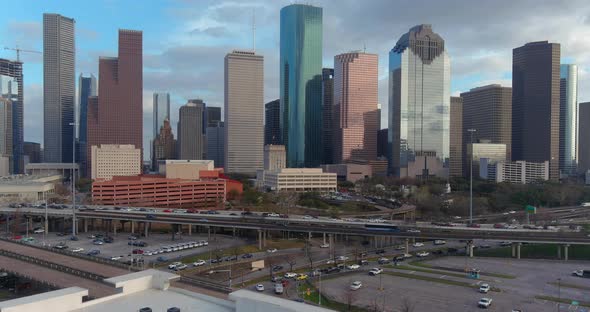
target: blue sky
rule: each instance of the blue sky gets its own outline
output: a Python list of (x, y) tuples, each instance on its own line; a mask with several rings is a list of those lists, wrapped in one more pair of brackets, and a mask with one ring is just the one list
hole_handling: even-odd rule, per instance
[[(233, 49), (249, 49), (252, 45), (252, 12), (256, 13), (256, 50), (265, 57), (265, 101), (278, 98), (279, 9), (292, 2), (279, 0), (213, 1), (133, 1), (129, 0), (61, 1), (20, 0), (3, 2), (3, 17), (0, 21), (0, 46), (15, 46), (42, 51), (42, 13), (57, 13), (76, 19), (76, 73), (97, 73), (99, 56), (117, 56), (117, 30), (121, 28), (142, 30), (144, 35), (144, 146), (148, 142), (151, 131), (151, 110), (152, 92), (166, 91), (171, 93), (172, 127), (176, 128), (178, 108), (190, 98), (203, 98), (208, 105), (223, 106), (223, 56)], [(511, 49), (530, 41), (547, 40), (562, 43), (562, 63), (573, 62), (580, 65), (579, 101), (590, 101), (590, 85), (586, 82), (590, 54), (590, 2), (578, 0), (561, 2), (538, 0), (472, 2), (467, 0), (440, 1), (436, 0), (365, 0), (343, 0), (339, 1), (317, 0), (311, 3), (323, 7), (324, 33), (324, 66), (332, 66), (334, 55), (366, 47), (368, 52), (380, 54), (379, 101), (383, 106), (382, 127), (386, 127), (387, 105), (387, 54), (401, 35), (416, 24), (429, 23), (443, 38), (451, 59), (453, 94), (490, 83), (511, 84)], [(23, 54), (25, 82), (25, 139), (42, 143), (42, 57), (37, 54)], [(0, 57), (14, 59), (14, 51), (0, 50)]]

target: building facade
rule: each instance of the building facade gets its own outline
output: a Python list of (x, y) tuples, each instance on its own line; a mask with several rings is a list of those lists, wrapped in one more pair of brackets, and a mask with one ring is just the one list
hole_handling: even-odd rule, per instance
[(284, 145), (264, 145), (264, 170), (278, 170), (286, 168), (286, 153)]
[(303, 4), (292, 4), (281, 9), (280, 16), (280, 94), (282, 142), (286, 147), (288, 167), (314, 167), (319, 165), (322, 159), (322, 95), (321, 85), (322, 73), (322, 8)]
[(377, 156), (377, 134), (379, 130), (378, 101), (377, 83), (378, 79), (378, 55), (361, 52), (352, 52), (338, 55), (334, 57), (334, 88), (333, 111), (334, 163), (338, 164), (347, 162), (355, 159), (360, 160), (374, 160)]
[(333, 119), (334, 109), (333, 105), (334, 101), (334, 68), (322, 68), (322, 123), (323, 124), (322, 131), (323, 159), (322, 164), (330, 164), (334, 163), (334, 139), (333, 134), (335, 130), (334, 120)]
[(161, 128), (164, 124), (164, 120), (170, 120), (170, 94), (163, 92), (154, 92), (153, 95), (153, 118), (152, 141), (159, 133)]
[(24, 137), (23, 116), (24, 94), (22, 67), (22, 62), (18, 61), (12, 61), (5, 59), (0, 59), (0, 96), (11, 101), (12, 119), (12, 151), (10, 167), (13, 173), (24, 173), (23, 145)]
[(577, 170), (578, 124), (578, 103), (577, 99), (578, 83), (578, 70), (577, 65), (571, 64), (562, 64), (560, 67), (560, 101), (559, 124), (559, 161), (560, 175), (566, 176), (576, 174)]
[(42, 162), (41, 148), (40, 143), (32, 142), (27, 142), (25, 141), (23, 145), (24, 157), (25, 161), (25, 165), (29, 163), (38, 163)]
[(385, 129), (381, 129), (378, 131), (377, 138), (377, 154), (378, 158), (387, 158), (388, 152), (387, 154), (388, 144), (387, 140), (388, 138), (388, 131), (389, 131), (386, 127)]
[(579, 103), (578, 116), (579, 125), (578, 126), (578, 173), (586, 173), (590, 168), (590, 102), (582, 102), (584, 103)]
[(141, 172), (141, 151), (132, 145), (104, 145), (97, 146), (93, 145), (91, 151), (91, 161), (92, 165), (91, 176), (92, 180), (99, 179), (111, 179), (115, 176), (128, 176), (139, 175)]
[(495, 181), (499, 183), (504, 182), (526, 184), (549, 180), (550, 176), (550, 165), (549, 161), (538, 163), (522, 161), (518, 161), (514, 162), (501, 162), (491, 165), (495, 168), (493, 176), (495, 176)]
[(10, 100), (0, 96), (0, 155), (3, 159), (3, 166), (2, 166), (5, 170), (2, 171), (2, 175), (7, 175), (13, 173), (13, 161), (12, 163), (13, 155), (13, 127), (12, 123), (13, 119), (12, 108), (12, 103)]
[(555, 181), (559, 180), (559, 145), (560, 97), (560, 45), (556, 43), (550, 43), (546, 41), (528, 43), (513, 50), (512, 111), (512, 149), (511, 157), (513, 161), (523, 161), (541, 163), (549, 160), (550, 168), (549, 178)]
[(241, 173), (255, 176), (257, 170), (263, 169), (264, 125), (264, 103), (263, 99), (264, 93), (264, 60), (262, 56), (250, 51), (234, 51), (225, 56), (224, 102), (225, 138), (224, 159), (225, 171), (229, 173)]
[(265, 123), (264, 144), (267, 145), (271, 144), (274, 145), (281, 145), (280, 116), (280, 100), (278, 99), (273, 101), (272, 101), (265, 104)]
[(217, 168), (225, 168), (224, 158), (225, 136), (224, 122), (219, 121), (215, 124), (210, 124), (207, 128), (206, 140), (207, 150), (207, 159), (213, 160)]
[[(143, 154), (143, 73), (142, 32), (134, 30), (119, 30), (119, 45), (118, 57), (100, 57), (99, 62), (99, 97), (89, 97), (88, 108), (88, 142), (87, 153), (90, 154), (91, 147), (104, 144), (127, 145), (132, 145)], [(89, 173), (93, 166), (90, 159), (86, 167)], [(141, 169), (142, 163), (142, 156), (137, 164)]]
[(221, 107), (207, 106), (205, 111), (206, 113), (206, 123), (207, 127), (212, 127), (210, 126), (216, 127), (220, 121), (221, 122), (222, 122), (221, 115)]
[(206, 154), (206, 131), (205, 118), (206, 104), (200, 99), (194, 99), (189, 101), (179, 109), (178, 136), (178, 159), (194, 160), (205, 159)]
[[(480, 166), (480, 159), (485, 158), (488, 165), (493, 165), (500, 162), (506, 162), (510, 160), (507, 157), (507, 148), (506, 144), (491, 143), (487, 140), (480, 140), (479, 142), (469, 143), (466, 147), (466, 156), (465, 161), (467, 170), (469, 170), (470, 161), (472, 165), (473, 173), (474, 177), (485, 175), (487, 176), (487, 169)], [(465, 172), (466, 176), (470, 174), (469, 172)]]
[(172, 132), (169, 120), (165, 119), (159, 133), (155, 138), (152, 143), (152, 170), (157, 171), (158, 160), (176, 159), (176, 141)]
[[(391, 142), (390, 173), (396, 176), (408, 176), (425, 179), (433, 175), (445, 175), (445, 171), (438, 168), (448, 168), (449, 149), (450, 97), (450, 60), (445, 48), (443, 38), (433, 32), (431, 25), (423, 24), (414, 27), (400, 38), (389, 54), (389, 142)], [(428, 162), (417, 159), (425, 157), (429, 158)], [(430, 165), (436, 166), (431, 170)]]
[(310, 191), (319, 192), (332, 192), (337, 190), (337, 177), (336, 173), (326, 173), (318, 168), (284, 168), (276, 171), (264, 171), (264, 187), (273, 191), (283, 191), (306, 192)]
[(88, 135), (87, 126), (88, 104), (89, 97), (97, 96), (97, 84), (95, 76), (91, 74), (87, 76), (80, 74), (78, 81), (79, 108), (78, 127), (79, 131), (78, 136), (79, 147), (77, 154), (80, 164), (83, 176), (88, 176), (85, 171), (87, 163), (87, 149)]
[(463, 100), (461, 97), (451, 97), (450, 102), (450, 135), (449, 156), (450, 154), (449, 163), (449, 176), (454, 177), (463, 177)]
[(75, 23), (74, 19), (59, 15), (44, 13), (43, 18), (43, 65), (44, 81), (43, 85), (44, 91), (43, 97), (44, 103), (44, 153), (45, 161), (58, 163), (65, 162), (72, 162), (75, 132), (75, 84)]

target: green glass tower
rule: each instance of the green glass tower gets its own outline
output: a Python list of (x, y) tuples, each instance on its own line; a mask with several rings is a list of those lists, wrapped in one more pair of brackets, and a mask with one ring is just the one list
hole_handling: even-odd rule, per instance
[(294, 4), (281, 8), (280, 21), (280, 94), (281, 119), (280, 123), (283, 143), (286, 147), (288, 167), (317, 167), (322, 161), (322, 146), (321, 142), (322, 134), (322, 8), (309, 5)]

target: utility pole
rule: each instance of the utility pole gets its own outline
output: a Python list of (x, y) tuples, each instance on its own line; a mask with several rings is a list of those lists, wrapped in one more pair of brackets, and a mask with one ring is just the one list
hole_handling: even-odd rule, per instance
[(471, 148), (470, 163), (470, 201), (469, 208), (470, 206), (469, 217), (469, 224), (473, 224), (473, 133), (476, 132), (476, 129), (469, 129), (466, 131), (470, 132), (470, 144)]

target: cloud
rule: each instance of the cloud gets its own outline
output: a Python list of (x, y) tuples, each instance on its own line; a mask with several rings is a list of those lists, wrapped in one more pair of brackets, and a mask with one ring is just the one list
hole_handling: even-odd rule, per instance
[(222, 26), (216, 26), (214, 27), (209, 27), (202, 29), (194, 29), (189, 33), (194, 34), (205, 34), (214, 37), (221, 37), (229, 35), (230, 33), (226, 27)]

